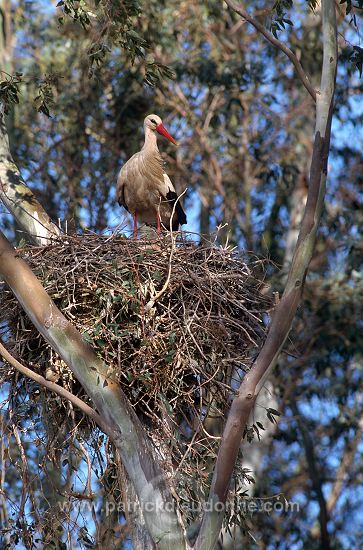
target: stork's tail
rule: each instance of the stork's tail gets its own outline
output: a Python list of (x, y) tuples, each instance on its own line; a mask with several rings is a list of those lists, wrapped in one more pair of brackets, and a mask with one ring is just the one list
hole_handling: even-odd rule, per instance
[(179, 229), (179, 225), (187, 224), (187, 218), (184, 210), (181, 204), (175, 191), (169, 190), (166, 196), (167, 199), (170, 203), (173, 208), (175, 207), (175, 215), (173, 221), (172, 227), (173, 231), (177, 231)]

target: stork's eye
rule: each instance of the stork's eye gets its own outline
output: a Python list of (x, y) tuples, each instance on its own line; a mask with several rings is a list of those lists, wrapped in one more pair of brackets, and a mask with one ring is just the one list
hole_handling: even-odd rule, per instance
[(157, 122), (153, 119), (151, 119), (151, 122), (157, 125)]

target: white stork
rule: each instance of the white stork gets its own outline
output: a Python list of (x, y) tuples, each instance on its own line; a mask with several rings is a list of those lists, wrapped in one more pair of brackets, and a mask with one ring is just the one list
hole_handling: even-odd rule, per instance
[(169, 228), (172, 214), (174, 208), (174, 215), (172, 221), (172, 230), (177, 231), (180, 225), (187, 223), (186, 215), (170, 179), (163, 169), (163, 162), (157, 144), (157, 133), (164, 136), (176, 146), (176, 142), (163, 125), (160, 116), (152, 114), (146, 117), (144, 121), (145, 142), (141, 150), (135, 154), (124, 164), (119, 173), (117, 181), (117, 202), (133, 215), (134, 227), (134, 237), (137, 238), (137, 221), (151, 225), (156, 223), (158, 234), (162, 223), (164, 227)]

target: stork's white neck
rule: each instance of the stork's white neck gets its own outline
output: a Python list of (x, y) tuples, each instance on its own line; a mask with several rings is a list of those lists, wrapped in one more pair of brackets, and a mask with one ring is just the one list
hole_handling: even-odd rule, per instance
[(145, 140), (143, 148), (143, 150), (154, 151), (152, 150), (158, 151), (157, 143), (157, 139), (156, 132), (152, 130), (148, 127), (146, 125), (145, 130)]

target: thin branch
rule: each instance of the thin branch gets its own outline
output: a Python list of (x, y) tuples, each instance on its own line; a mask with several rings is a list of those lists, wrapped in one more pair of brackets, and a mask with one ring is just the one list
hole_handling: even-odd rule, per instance
[(22, 481), (21, 495), (21, 499), (18, 514), (18, 521), (20, 521), (24, 516), (25, 505), (27, 500), (27, 488), (28, 490), (30, 499), (32, 503), (33, 509), (36, 510), (32, 488), (29, 482), (29, 469), (26, 454), (19, 434), (19, 430), (14, 422), (12, 425), (12, 431), (19, 450), (19, 452), (21, 459), (21, 469), (22, 473), (21, 477)]
[(1, 436), (0, 451), (0, 521), (2, 526), (7, 530), (3, 536), (4, 540), (10, 549), (11, 545), (10, 534), (11, 530), (9, 522), (9, 516), (7, 508), (7, 496), (5, 492), (5, 484), (6, 474), (8, 471), (6, 465), (6, 461), (8, 450), (9, 442), (7, 432), (7, 423), (5, 420), (5, 415), (2, 413), (0, 413), (0, 432)]
[[(348, 475), (349, 469), (355, 465), (355, 456), (362, 439), (363, 427), (363, 417), (361, 417), (358, 423), (357, 430), (354, 439), (348, 443), (341, 458), (341, 461), (334, 480), (333, 481), (330, 493), (327, 498), (326, 505), (327, 514), (331, 517), (333, 514), (335, 506), (346, 484), (349, 483), (349, 477)], [(310, 530), (310, 533), (312, 537), (316, 538), (320, 531), (319, 524), (314, 524)]]
[(347, 479), (347, 473), (354, 464), (355, 455), (362, 440), (363, 426), (363, 419), (361, 418), (359, 422), (356, 434), (353, 440), (350, 442), (348, 447), (345, 451), (336, 475), (336, 478), (332, 486), (331, 491), (327, 499), (327, 511), (329, 515), (332, 515), (336, 503), (342, 492), (344, 485), (344, 483)]
[(21, 501), (18, 513), (18, 522), (24, 517), (24, 512), (27, 500), (27, 493), (32, 506), (32, 511), (36, 519), (36, 523), (39, 527), (41, 524), (39, 513), (39, 509), (36, 504), (36, 501), (33, 489), (33, 484), (29, 474), (29, 469), (27, 456), (23, 446), (17, 425), (17, 423), (14, 418), (14, 412), (11, 404), (9, 407), (9, 418), (12, 432), (14, 436), (19, 452), (21, 460), (22, 481), (21, 496)]
[[(172, 261), (174, 253), (176, 249), (176, 236), (173, 235), (172, 225), (176, 207), (177, 203), (180, 201), (182, 196), (187, 192), (187, 187), (179, 196), (175, 202), (172, 211), (170, 219), (170, 225), (169, 229), (171, 238), (172, 245), (170, 253), (169, 260), (168, 274), (165, 282), (161, 290), (154, 295), (145, 306), (145, 312), (149, 312), (153, 307), (155, 303), (165, 292), (169, 286), (172, 268)], [(158, 213), (159, 217), (161, 215)]]
[(254, 26), (256, 30), (262, 34), (269, 42), (284, 53), (288, 57), (295, 67), (297, 74), (302, 83), (313, 99), (316, 102), (317, 91), (315, 90), (297, 57), (292, 50), (279, 40), (258, 21), (245, 10), (241, 5), (237, 5), (231, 0), (225, 0), (226, 4), (235, 12), (245, 19), (249, 23)]
[(299, 427), (302, 436), (303, 444), (311, 482), (318, 501), (319, 509), (320, 541), (322, 550), (329, 550), (331, 547), (330, 538), (328, 528), (329, 514), (328, 514), (326, 501), (322, 489), (322, 478), (317, 466), (317, 460), (315, 454), (313, 440), (302, 418), (295, 402), (294, 401), (291, 405), (292, 410)]
[(82, 400), (64, 388), (57, 384), (48, 380), (22, 364), (8, 352), (0, 341), (0, 354), (6, 362), (7, 362), (21, 373), (46, 388), (56, 393), (61, 397), (67, 400), (77, 407), (99, 425), (99, 426), (106, 434), (110, 434), (110, 429), (103, 421), (99, 414), (91, 407)]

